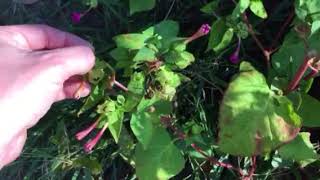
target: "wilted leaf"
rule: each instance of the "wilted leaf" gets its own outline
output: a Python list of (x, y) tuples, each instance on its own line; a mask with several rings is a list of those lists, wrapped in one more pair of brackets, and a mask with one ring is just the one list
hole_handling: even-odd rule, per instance
[(230, 83), (229, 87), (224, 96), (223, 102), (221, 106), (219, 117), (219, 126), (220, 130), (219, 135), (219, 148), (224, 152), (234, 155), (249, 156), (262, 154), (263, 156), (283, 144), (295, 138), (300, 129), (301, 123), (300, 117), (295, 112), (292, 104), (289, 99), (283, 96), (277, 96), (269, 88), (264, 76), (253, 68), (248, 62), (243, 62), (240, 67), (240, 74)]
[(141, 34), (134, 33), (130, 34), (125, 34), (116, 36), (113, 38), (117, 45), (117, 47), (126, 48), (124, 49), (129, 49), (133, 50), (140, 49), (145, 46), (145, 41), (149, 38), (151, 38), (147, 35), (145, 34)]

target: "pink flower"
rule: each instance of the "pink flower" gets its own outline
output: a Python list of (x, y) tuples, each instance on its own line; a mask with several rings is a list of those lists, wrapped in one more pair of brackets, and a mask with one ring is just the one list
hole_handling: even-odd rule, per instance
[(104, 126), (96, 136), (95, 138), (89, 141), (84, 145), (84, 149), (86, 153), (89, 153), (94, 147), (100, 139), (107, 128), (108, 127), (108, 123), (107, 122)]
[(239, 57), (241, 43), (241, 39), (239, 38), (238, 38), (238, 42), (236, 50), (233, 52), (229, 58), (229, 59), (231, 63), (235, 64), (239, 63), (240, 58)]
[(73, 12), (71, 15), (71, 19), (73, 23), (79, 23), (80, 22), (83, 15), (82, 13), (77, 12)]
[(211, 30), (211, 29), (210, 25), (206, 24), (203, 24), (198, 30), (198, 31), (191, 36), (192, 37), (187, 38), (186, 43), (189, 43), (199, 38), (208, 34)]
[(76, 134), (76, 139), (80, 141), (81, 140), (89, 134), (98, 124), (99, 120), (98, 120), (95, 122), (87, 128), (85, 130), (81, 131)]

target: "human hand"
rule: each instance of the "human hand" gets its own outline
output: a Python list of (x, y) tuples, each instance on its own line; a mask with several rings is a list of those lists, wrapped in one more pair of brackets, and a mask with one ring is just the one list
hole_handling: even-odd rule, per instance
[[(76, 98), (87, 96), (90, 91), (90, 86), (81, 79), (82, 75), (88, 72), (94, 65), (94, 56), (90, 44), (76, 36), (44, 25), (19, 25), (17, 26), (0, 26), (0, 114), (0, 168), (16, 159), (20, 154), (26, 139), (27, 133), (27, 129), (35, 125), (45, 114), (54, 102), (69, 98)], [(77, 90), (81, 87), (81, 91)]]

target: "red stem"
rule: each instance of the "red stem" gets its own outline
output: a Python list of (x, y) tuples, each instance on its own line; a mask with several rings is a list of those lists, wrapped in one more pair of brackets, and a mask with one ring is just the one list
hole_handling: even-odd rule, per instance
[(116, 80), (114, 80), (114, 85), (115, 85), (121, 89), (127, 92), (128, 90), (129, 89)]
[(277, 33), (276, 37), (273, 41), (270, 49), (273, 49), (275, 45), (279, 40), (285, 29), (292, 20), (295, 14), (294, 10), (293, 12), (292, 10), (291, 12), (287, 18), (285, 22), (282, 26), (278, 33)]
[(256, 156), (253, 156), (252, 159), (252, 166), (247, 177), (248, 179), (252, 179), (253, 176), (256, 169)]
[(270, 67), (270, 52), (267, 51), (262, 44), (255, 34), (255, 33), (252, 26), (249, 21), (247, 16), (245, 12), (244, 14), (243, 12), (242, 17), (243, 20), (247, 26), (248, 30), (250, 34), (253, 38), (256, 43), (261, 51), (262, 51), (264, 56), (265, 56), (265, 57), (266, 62), (269, 70)]
[(213, 157), (208, 156), (202, 149), (195, 144), (191, 144), (192, 147), (203, 156), (212, 164), (215, 165), (229, 169), (236, 171), (241, 175), (239, 176), (243, 176), (244, 175), (243, 171), (239, 168), (237, 168), (230, 164), (221, 162), (217, 160)]
[(306, 56), (304, 60), (303, 64), (301, 64), (297, 72), (294, 77), (289, 84), (286, 90), (285, 89), (285, 94), (289, 94), (291, 92), (295, 89), (296, 89), (297, 85), (298, 85), (307, 69), (308, 69), (310, 60), (311, 60), (310, 57)]

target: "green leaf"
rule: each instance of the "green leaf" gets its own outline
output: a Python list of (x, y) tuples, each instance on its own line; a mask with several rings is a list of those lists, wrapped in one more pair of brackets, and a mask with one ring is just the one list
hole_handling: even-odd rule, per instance
[(184, 69), (188, 66), (195, 61), (195, 57), (193, 56), (194, 55), (186, 51), (183, 52), (181, 52), (180, 55), (182, 58), (183, 59), (179, 59), (176, 63), (176, 64), (180, 69)]
[(320, 6), (320, 1), (316, 0), (295, 0), (295, 8), (296, 14), (302, 21), (309, 22), (310, 20), (315, 21), (320, 20), (319, 8)]
[(207, 51), (208, 50), (212, 49), (220, 43), (225, 32), (226, 32), (227, 28), (226, 24), (225, 19), (222, 18), (217, 20), (212, 24), (212, 26), (209, 39)]
[(233, 29), (232, 28), (228, 28), (226, 24), (225, 19), (221, 18), (214, 22), (211, 29), (208, 45), (208, 50), (211, 49), (212, 49), (216, 52), (218, 52), (227, 47), (230, 43), (233, 37), (234, 33)]
[(207, 4), (200, 9), (203, 13), (210, 14), (210, 15), (214, 13), (218, 8), (219, 6), (219, 1), (217, 0), (215, 0)]
[(123, 107), (123, 108), (125, 111), (126, 112), (131, 112), (139, 103), (143, 97), (144, 96), (128, 92), (126, 97), (126, 101)]
[(299, 109), (298, 108), (298, 113), (301, 117), (303, 121), (303, 126), (310, 127), (320, 127), (320, 113), (319, 109), (320, 105), (320, 101), (319, 101), (316, 99), (307, 94), (303, 93), (301, 93), (302, 99), (302, 103)]
[(266, 19), (268, 16), (263, 4), (262, 0), (250, 0), (250, 10), (256, 15), (261, 18)]
[(164, 39), (168, 39), (173, 38), (177, 36), (179, 32), (179, 24), (175, 21), (169, 20), (165, 20), (167, 21), (163, 21), (158, 24), (154, 26), (155, 29), (155, 33), (159, 35)]
[(130, 34), (124, 34), (116, 36), (113, 38), (117, 45), (117, 47), (119, 47), (132, 50), (140, 49), (145, 46), (145, 41), (149, 38), (151, 38), (147, 35), (145, 34), (141, 34), (134, 33)]
[(96, 160), (98, 159), (91, 159), (87, 157), (83, 156), (78, 158), (73, 161), (73, 166), (77, 168), (81, 168), (85, 167), (89, 169), (93, 175), (97, 175), (101, 173), (102, 171), (102, 165)]
[(139, 113), (133, 113), (131, 118), (130, 125), (133, 132), (145, 150), (147, 148), (151, 141), (154, 127), (153, 126), (152, 119), (155, 118), (160, 118), (151, 113), (146, 112), (143, 112)]
[(161, 87), (161, 93), (160, 95), (163, 99), (170, 100), (174, 97), (176, 92), (176, 88), (181, 84), (181, 81), (180, 76), (167, 68), (163, 66), (156, 72), (156, 80), (160, 83)]
[(142, 145), (139, 143), (136, 148), (135, 154), (136, 158), (136, 171), (138, 178), (142, 180), (159, 179), (168, 179), (174, 176), (180, 172), (184, 167), (184, 160), (182, 155), (178, 149), (173, 143), (170, 138), (169, 134), (161, 127), (154, 128), (153, 136), (147, 149), (144, 149)]
[(133, 61), (138, 62), (136, 63), (147, 62), (154, 61), (156, 59), (155, 52), (152, 50), (146, 47), (144, 47), (140, 49), (137, 53), (133, 59)]
[(124, 48), (119, 47), (114, 49), (110, 52), (111, 57), (115, 59), (117, 61), (124, 61), (129, 60), (130, 56), (128, 50)]
[(92, 108), (98, 104), (104, 97), (105, 93), (105, 88), (101, 86), (97, 85), (93, 87), (91, 93), (87, 99), (86, 100), (84, 104), (79, 111), (78, 114), (79, 115), (88, 110)]
[(156, 1), (154, 0), (131, 0), (129, 1), (130, 7), (130, 13), (131, 15), (137, 12), (146, 11), (150, 10), (154, 8), (155, 4)]
[(133, 93), (138, 94), (143, 94), (145, 90), (145, 77), (143, 73), (141, 72), (135, 72), (131, 77), (131, 79), (128, 85), (128, 90)]
[(240, 17), (241, 14), (245, 12), (245, 10), (247, 10), (249, 8), (250, 4), (250, 0), (240, 0), (237, 5), (232, 14), (232, 17), (235, 19), (239, 17)]
[[(293, 77), (304, 60), (305, 53), (304, 48), (305, 50), (304, 42), (298, 37), (294, 31), (291, 31), (286, 37), (281, 47), (272, 57), (272, 65), (278, 76), (284, 77), (288, 77), (287, 78), (289, 82)], [(319, 32), (308, 38), (309, 49), (316, 49), (316, 50), (320, 49), (320, 43), (319, 45), (320, 38), (320, 34)], [(310, 72), (311, 71), (307, 71), (306, 74)]]
[(283, 146), (278, 150), (280, 154), (281, 157), (285, 159), (294, 160), (300, 164), (304, 167), (309, 164), (319, 159), (319, 155), (315, 151), (314, 147), (310, 141), (310, 133), (304, 132), (300, 133), (299, 133), (297, 137), (291, 142), (290, 143)]
[(311, 35), (315, 34), (320, 28), (320, 20), (317, 20), (313, 22), (311, 28)]
[(123, 111), (117, 110), (119, 111), (117, 111), (113, 113), (108, 113), (112, 115), (109, 115), (109, 121), (114, 123), (110, 123), (108, 127), (108, 128), (116, 142), (117, 144), (118, 142), (122, 128), (124, 115)]
[(164, 57), (166, 62), (170, 63), (171, 64), (175, 65), (180, 69), (184, 69), (188, 66), (193, 62), (195, 61), (195, 57), (190, 53), (186, 51), (178, 52), (180, 51), (169, 51)]
[(221, 40), (221, 42), (214, 47), (213, 48), (214, 51), (217, 52), (218, 52), (226, 48), (231, 42), (234, 35), (234, 30), (231, 28), (229, 28), (224, 34)]
[(260, 154), (265, 155), (269, 153), (274, 149), (287, 142), (295, 138), (300, 129), (301, 123), (301, 119), (294, 111), (293, 105), (288, 98), (274, 94), (274, 92), (270, 90), (265, 78), (262, 74), (257, 71), (247, 62), (243, 62), (240, 66), (240, 73), (230, 84), (224, 96), (219, 115), (219, 147), (222, 151), (233, 155), (248, 156), (258, 155)]

